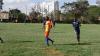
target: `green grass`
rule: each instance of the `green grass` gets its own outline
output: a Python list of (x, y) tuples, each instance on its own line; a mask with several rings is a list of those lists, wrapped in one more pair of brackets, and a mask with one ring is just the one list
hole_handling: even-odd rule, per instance
[(68, 24), (57, 24), (55, 28), (52, 29), (50, 36), (55, 42), (54, 45), (49, 46), (49, 47), (45, 45), (45, 40), (42, 28), (42, 24), (18, 24), (14, 23), (16, 24), (8, 23), (9, 24), (4, 23), (0, 23), (0, 38), (1, 36), (4, 40), (4, 43), (0, 43), (0, 56), (100, 56), (100, 25), (91, 24), (83, 25), (81, 27), (81, 44), (79, 45), (78, 46), (74, 31), (73, 30), (72, 25)]

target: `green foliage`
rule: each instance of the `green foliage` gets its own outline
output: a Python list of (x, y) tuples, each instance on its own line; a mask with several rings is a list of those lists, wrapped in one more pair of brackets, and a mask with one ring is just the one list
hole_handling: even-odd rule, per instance
[[(79, 18), (85, 14), (88, 6), (89, 6), (89, 5), (88, 1), (80, 1), (76, 2), (68, 3), (64, 3), (64, 5), (60, 8), (66, 8), (64, 9), (70, 12), (75, 16), (73, 17), (78, 17)], [(83, 12), (84, 12), (84, 13), (83, 14)]]
[(13, 21), (14, 23), (17, 19), (18, 22), (23, 22), (25, 20), (26, 16), (26, 15), (19, 10), (17, 9), (13, 9), (9, 11), (11, 23)]
[(100, 16), (100, 7), (96, 6), (90, 6), (88, 10), (89, 15), (94, 16)]
[(38, 20), (41, 24), (43, 17), (41, 15), (39, 17), (38, 15)]
[(35, 11), (36, 10), (32, 8), (32, 10), (29, 15), (29, 17), (30, 15), (34, 23), (35, 22), (41, 22), (41, 18), (40, 14), (42, 13)]
[(18, 22), (23, 23), (24, 23), (25, 19), (26, 19), (26, 15), (24, 13), (20, 13), (18, 16)]
[(92, 23), (100, 23), (100, 21), (98, 21), (98, 17), (100, 16), (100, 7), (96, 6), (90, 6), (88, 10), (88, 13), (87, 17), (91, 22)]
[[(72, 18), (76, 17), (80, 17), (81, 16), (85, 18), (82, 19), (82, 23), (89, 23), (90, 24), (91, 23), (96, 24), (100, 23), (100, 20), (99, 22), (98, 18), (100, 15), (100, 7), (99, 7), (95, 5), (92, 6), (88, 4), (88, 1), (78, 1), (80, 2), (67, 3), (63, 3), (65, 4), (61, 7), (64, 8), (66, 10), (68, 10), (68, 12), (64, 11), (66, 12), (65, 15), (66, 17), (67, 15), (65, 23), (66, 21), (66, 24), (68, 20), (69, 22)], [(69, 7), (74, 8), (74, 10), (70, 9), (69, 11)], [(68, 18), (68, 19), (67, 20), (67, 18)]]

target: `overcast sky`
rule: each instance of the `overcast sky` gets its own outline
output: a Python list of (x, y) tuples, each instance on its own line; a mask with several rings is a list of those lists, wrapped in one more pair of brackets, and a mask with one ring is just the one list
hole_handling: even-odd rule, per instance
[[(35, 3), (41, 3), (42, 1), (42, 4), (45, 3), (44, 0), (7, 0), (2, 1), (4, 2), (3, 9), (3, 10), (7, 10), (8, 12), (9, 9), (13, 9), (17, 8), (23, 12), (24, 14), (27, 9), (27, 12), (30, 12), (31, 10), (31, 9)], [(57, 0), (60, 2), (60, 6), (63, 5), (64, 1), (66, 2), (70, 2), (75, 1), (77, 0)], [(88, 0), (91, 5), (95, 5), (96, 4), (96, 0)], [(45, 0), (46, 1), (50, 1), (48, 2), (53, 1), (55, 0), (53, 0)]]

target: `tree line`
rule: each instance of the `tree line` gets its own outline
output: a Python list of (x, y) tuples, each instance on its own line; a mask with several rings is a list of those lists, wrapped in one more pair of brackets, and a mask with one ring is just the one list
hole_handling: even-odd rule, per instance
[[(74, 17), (80, 18), (80, 19), (82, 23), (86, 23), (90, 24), (91, 23), (96, 24), (100, 23), (99, 16), (100, 18), (100, 7), (95, 5), (89, 5), (88, 1), (77, 1), (79, 2), (65, 3), (64, 4), (61, 8), (63, 8), (65, 11), (61, 14), (65, 15), (65, 20), (64, 21), (68, 23), (71, 23), (72, 18), (76, 18)], [(67, 12), (66, 13), (66, 11), (67, 11)]]
[[(100, 23), (100, 7), (95, 5), (89, 5), (88, 1), (77, 1), (79, 2), (66, 3), (66, 1), (63, 5), (62, 7), (61, 5), (61, 9), (63, 9), (63, 12), (59, 11), (57, 11), (59, 12), (55, 14), (59, 14), (58, 17), (60, 15), (61, 16), (61, 20), (57, 19), (59, 20), (56, 20), (56, 22), (61, 23), (71, 23), (72, 19), (76, 17), (79, 18), (80, 18), (81, 22), (84, 23), (88, 23), (88, 24), (92, 23), (95, 24), (93, 23), (97, 24)], [(9, 22), (13, 22), (24, 23), (41, 23), (43, 18), (43, 16), (41, 12), (40, 11), (36, 11), (35, 8), (32, 8), (32, 11), (28, 14), (30, 15), (26, 15), (26, 14), (21, 12), (20, 10), (16, 9), (11, 9), (9, 12)], [(48, 15), (54, 14), (56, 12), (51, 12), (53, 13), (49, 13)], [(56, 19), (58, 18), (53, 18)]]

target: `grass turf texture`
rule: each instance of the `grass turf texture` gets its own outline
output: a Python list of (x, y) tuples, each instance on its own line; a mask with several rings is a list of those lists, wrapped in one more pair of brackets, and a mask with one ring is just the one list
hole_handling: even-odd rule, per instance
[(81, 44), (79, 45), (78, 46), (74, 31), (73, 30), (72, 25), (68, 24), (56, 24), (56, 27), (52, 29), (50, 36), (55, 42), (54, 45), (49, 46), (49, 47), (45, 45), (45, 40), (42, 28), (42, 24), (18, 24), (14, 23), (16, 24), (11, 23), (5, 24), (7, 23), (0, 23), (0, 37), (2, 37), (4, 41), (4, 43), (0, 43), (0, 56), (100, 56), (100, 25), (91, 24), (83, 25), (81, 27)]

